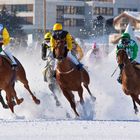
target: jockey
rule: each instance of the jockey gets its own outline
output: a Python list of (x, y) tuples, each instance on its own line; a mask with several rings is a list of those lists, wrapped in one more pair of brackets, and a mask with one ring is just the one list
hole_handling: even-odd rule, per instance
[(50, 51), (50, 43), (51, 33), (49, 32), (47, 32), (44, 37), (44, 41), (42, 43), (42, 59), (44, 60), (48, 59), (46, 58), (47, 50), (48, 48)]
[(80, 70), (84, 67), (83, 66), (76, 58), (76, 57), (73, 56), (71, 52), (72, 48), (73, 48), (72, 43), (71, 35), (66, 31), (63, 30), (62, 24), (58, 23), (56, 23), (55, 25), (54, 23), (52, 35), (50, 42), (51, 44), (51, 48), (52, 52), (55, 46), (56, 40), (64, 40), (62, 39), (66, 40), (67, 49), (68, 51), (68, 56), (72, 61), (72, 62), (76, 64), (77, 69)]
[[(138, 46), (136, 42), (130, 38), (130, 37), (129, 33), (123, 33), (121, 36), (121, 40), (119, 42), (117, 46), (117, 50), (116, 53), (117, 53), (119, 49), (125, 49), (128, 55), (129, 59), (131, 62), (131, 63), (136, 62), (134, 60), (136, 59), (138, 51)], [(122, 75), (123, 64), (121, 64), (119, 65), (120, 71), (120, 72), (119, 76), (117, 80), (119, 83), (122, 83), (121, 75)]]
[(72, 39), (72, 45), (73, 47), (71, 51), (74, 56), (80, 61), (83, 57), (84, 54), (83, 53), (82, 49), (72, 36), (71, 35)]
[(96, 55), (98, 52), (99, 54), (99, 47), (98, 49), (97, 45), (95, 41), (92, 46), (92, 52)]
[[(51, 32), (47, 32), (44, 37), (44, 42), (43, 40), (41, 47), (42, 45), (42, 58), (44, 61), (47, 60), (47, 63), (46, 68), (50, 66), (51, 69), (53, 74), (51, 75), (54, 75), (55, 78), (54, 65), (55, 67), (55, 60), (53, 56), (53, 53), (51, 52), (50, 41), (51, 36)], [(46, 79), (46, 75), (44, 75), (44, 81), (48, 81)]]
[(13, 70), (15, 70), (17, 66), (17, 64), (14, 58), (8, 49), (7, 46), (10, 42), (10, 36), (6, 28), (1, 24), (0, 25), (0, 53), (4, 52), (3, 53), (7, 56), (8, 56), (8, 57), (11, 61), (11, 66)]

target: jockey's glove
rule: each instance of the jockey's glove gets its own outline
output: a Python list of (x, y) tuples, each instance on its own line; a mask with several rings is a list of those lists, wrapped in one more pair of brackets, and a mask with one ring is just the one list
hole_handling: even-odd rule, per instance
[(134, 62), (134, 59), (131, 58), (129, 59), (131, 63)]

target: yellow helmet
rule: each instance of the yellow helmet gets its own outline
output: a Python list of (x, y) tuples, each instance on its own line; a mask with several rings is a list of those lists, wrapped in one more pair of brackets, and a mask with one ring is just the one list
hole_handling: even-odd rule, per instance
[(58, 23), (56, 23), (55, 25), (54, 23), (53, 30), (53, 31), (60, 30), (64, 29), (62, 28), (62, 24)]
[(44, 35), (44, 39), (46, 40), (51, 38), (51, 34), (52, 33), (48, 32)]

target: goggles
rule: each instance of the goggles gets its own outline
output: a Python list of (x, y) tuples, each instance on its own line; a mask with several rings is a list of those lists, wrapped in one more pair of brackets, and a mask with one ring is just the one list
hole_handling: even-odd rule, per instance
[(122, 38), (122, 44), (124, 45), (128, 45), (130, 43), (130, 39), (126, 38)]

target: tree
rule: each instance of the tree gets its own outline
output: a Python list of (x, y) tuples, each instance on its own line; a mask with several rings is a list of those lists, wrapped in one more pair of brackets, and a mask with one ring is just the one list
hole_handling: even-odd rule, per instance
[(1, 23), (6, 27), (10, 34), (10, 36), (14, 37), (18, 37), (26, 35), (25, 34), (22, 29), (22, 25), (21, 22), (22, 22), (21, 18), (16, 16), (16, 9), (13, 11), (12, 12), (8, 11), (6, 7), (4, 5), (2, 9), (0, 12), (0, 23)]

